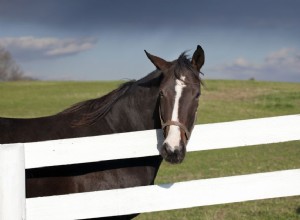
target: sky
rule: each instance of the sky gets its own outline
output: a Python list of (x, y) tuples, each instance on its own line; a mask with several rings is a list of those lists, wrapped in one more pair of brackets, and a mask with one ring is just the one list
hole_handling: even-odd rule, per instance
[(114, 80), (137, 79), (141, 78), (155, 69), (145, 55), (144, 50), (170, 61), (177, 59), (180, 54), (185, 51), (191, 56), (199, 43), (205, 51), (206, 60), (202, 70), (205, 79), (239, 79), (246, 80), (250, 79), (274, 81), (300, 82), (300, 0), (254, 0), (250, 1), (236, 0), (186, 0), (182, 1), (164, 0), (59, 0), (26, 0), (0, 0), (0, 45), (9, 51), (26, 75), (43, 80)]

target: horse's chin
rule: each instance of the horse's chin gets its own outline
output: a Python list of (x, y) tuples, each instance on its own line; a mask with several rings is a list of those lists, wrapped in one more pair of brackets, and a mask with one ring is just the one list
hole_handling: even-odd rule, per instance
[(160, 153), (164, 160), (172, 164), (178, 164), (182, 162), (184, 160), (186, 152), (186, 147), (184, 143), (182, 142), (181, 141), (180, 145), (173, 148), (167, 143), (163, 143)]

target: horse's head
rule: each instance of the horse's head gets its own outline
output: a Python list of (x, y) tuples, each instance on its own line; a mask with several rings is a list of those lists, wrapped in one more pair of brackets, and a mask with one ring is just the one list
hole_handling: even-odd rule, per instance
[(194, 124), (196, 117), (198, 102), (201, 92), (200, 88), (201, 80), (199, 75), (200, 69), (204, 63), (204, 51), (198, 44), (196, 51), (194, 52), (191, 62), (183, 53), (177, 60), (170, 62), (166, 61), (163, 59), (150, 54), (145, 51), (148, 57), (155, 66), (162, 72), (163, 78), (160, 85), (159, 110), (159, 115), (165, 139), (161, 148), (160, 153), (165, 160), (171, 163), (181, 163), (185, 156), (187, 143), (189, 139), (194, 126)]

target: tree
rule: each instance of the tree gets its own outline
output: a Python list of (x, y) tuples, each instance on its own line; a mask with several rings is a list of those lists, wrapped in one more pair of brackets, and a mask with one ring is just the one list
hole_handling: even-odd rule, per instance
[(26, 80), (30, 80), (31, 78), (24, 76), (24, 74), (22, 70), (19, 66), (14, 60), (9, 52), (5, 49), (1, 47), (0, 48), (0, 81), (13, 81)]

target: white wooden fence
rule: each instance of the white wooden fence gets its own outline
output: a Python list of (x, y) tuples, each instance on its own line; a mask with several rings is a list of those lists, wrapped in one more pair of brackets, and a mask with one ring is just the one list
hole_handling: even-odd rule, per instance
[[(25, 199), (25, 168), (31, 168), (80, 163), (155, 155), (159, 154), (158, 148), (163, 140), (161, 130), (148, 130), (150, 131), (135, 132), (80, 138), (59, 140), (20, 144), (0, 145), (0, 220), (26, 219), (30, 220), (53, 219), (79, 219), (100, 217), (166, 210), (254, 200), (292, 196), (300, 195), (300, 169), (288, 170), (228, 177), (207, 179), (167, 184), (74, 194)], [(188, 145), (188, 151), (193, 151), (228, 148), (262, 144), (300, 140), (300, 114), (284, 116), (200, 125), (195, 126), (191, 139)]]

